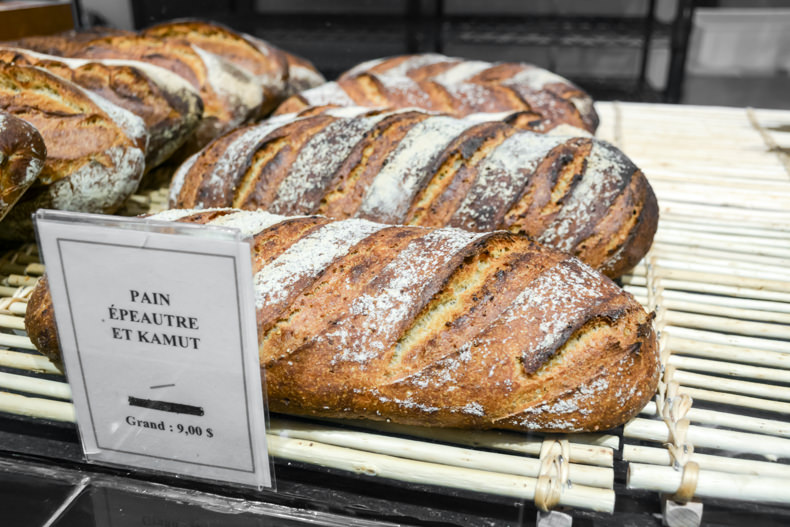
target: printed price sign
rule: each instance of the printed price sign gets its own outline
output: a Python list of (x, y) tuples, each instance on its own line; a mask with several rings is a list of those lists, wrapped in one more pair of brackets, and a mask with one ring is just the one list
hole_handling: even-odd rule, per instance
[(242, 240), (238, 230), (154, 221), (39, 210), (36, 226), (49, 282), (60, 341), (85, 455), (89, 461), (143, 468), (257, 487), (270, 487), (272, 482), (265, 441), (265, 421), (258, 353), (249, 242)]

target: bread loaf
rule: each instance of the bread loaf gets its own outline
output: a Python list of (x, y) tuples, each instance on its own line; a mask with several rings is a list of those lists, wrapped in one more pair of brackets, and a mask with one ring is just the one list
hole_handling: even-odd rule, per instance
[[(636, 414), (655, 392), (659, 371), (656, 341), (650, 317), (628, 293), (573, 257), (539, 246), (525, 237), (504, 232), (474, 233), (458, 230), (383, 225), (357, 219), (334, 222), (318, 216), (287, 218), (261, 212), (218, 210), (204, 212), (173, 210), (151, 217), (234, 227), (254, 237), (253, 262), (260, 362), (265, 371), (269, 405), (272, 411), (326, 417), (382, 419), (417, 425), (555, 431), (595, 431), (617, 426)], [(60, 360), (51, 302), (45, 282), (40, 282), (28, 305), (25, 328), (38, 349), (56, 361)]]
[(262, 94), (259, 86), (252, 75), (212, 53), (191, 44), (149, 37), (121, 35), (102, 38), (86, 42), (73, 56), (86, 59), (120, 59), (147, 62), (166, 69), (183, 77), (198, 90), (204, 105), (203, 118), (187, 149), (195, 152), (213, 138), (251, 119), (257, 114), (262, 103)]
[(283, 52), (259, 39), (253, 40), (219, 23), (194, 20), (176, 20), (155, 25), (142, 31), (143, 36), (174, 42), (186, 42), (221, 57), (241, 69), (252, 75), (262, 90), (261, 116), (268, 115), (286, 96), (289, 65)]
[(37, 178), (43, 166), (46, 155), (46, 148), (42, 137), (32, 125), (5, 112), (0, 111), (0, 220), (2, 220), (11, 208)]
[(0, 239), (29, 239), (33, 234), (30, 216), (37, 208), (51, 208), (75, 211), (111, 213), (136, 189), (143, 174), (147, 135), (141, 119), (104, 99), (40, 68), (0, 63), (0, 108), (32, 124), (42, 134), (47, 150), (47, 157), (35, 186), (29, 189), (5, 217), (0, 228)]
[(599, 122), (592, 99), (588, 94), (565, 78), (531, 64), (519, 63), (494, 63), (476, 60), (469, 60), (432, 53), (413, 55), (406, 55), (374, 60), (360, 64), (340, 76), (339, 80), (352, 79), (366, 73), (371, 73), (377, 76), (407, 77), (420, 82), (429, 81), (445, 87), (465, 83), (493, 87), (502, 87), (513, 91), (531, 108), (543, 115), (546, 122), (562, 122), (594, 132)]
[(504, 123), (461, 120), (420, 111), (376, 112), (342, 109), (305, 117), (283, 116), (226, 134), (184, 163), (176, 172), (170, 190), (170, 207), (179, 208), (235, 207), (245, 209), (261, 209), (280, 214), (322, 214), (334, 218), (358, 217), (385, 223), (438, 227), (447, 225), (478, 232), (500, 229), (525, 233), (546, 244), (571, 253), (614, 278), (635, 265), (649, 249), (656, 228), (658, 211), (655, 197), (644, 175), (622, 152), (607, 143), (588, 137), (554, 136), (521, 131)]
[(99, 26), (88, 28), (70, 30), (50, 35), (39, 35), (26, 37), (13, 41), (2, 42), (4, 46), (27, 49), (44, 54), (67, 57), (79, 51), (85, 43), (99, 38), (118, 35), (134, 35), (131, 31)]
[(203, 108), (199, 94), (185, 79), (160, 67), (138, 61), (94, 60), (75, 59), (42, 54), (18, 48), (0, 48), (0, 61), (11, 64), (38, 66), (97, 94), (143, 119), (149, 136), (146, 158), (146, 169), (150, 170), (164, 161), (187, 140), (197, 127), (201, 119)]

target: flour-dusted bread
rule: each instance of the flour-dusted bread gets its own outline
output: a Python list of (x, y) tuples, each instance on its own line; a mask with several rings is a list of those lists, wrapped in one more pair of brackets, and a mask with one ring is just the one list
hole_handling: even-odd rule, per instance
[(183, 77), (197, 89), (203, 101), (203, 117), (187, 149), (194, 152), (215, 137), (255, 117), (263, 101), (260, 87), (251, 74), (232, 64), (217, 55), (185, 42), (165, 40), (152, 37), (122, 35), (102, 38), (85, 42), (73, 57), (88, 59), (120, 59), (147, 62), (166, 69)]
[(8, 113), (0, 110), (0, 219), (1, 221), (27, 189), (32, 185), (37, 178), (43, 166), (46, 155), (46, 149), (44, 141), (39, 133), (31, 124)]
[(70, 30), (50, 35), (39, 35), (26, 37), (13, 41), (2, 42), (3, 46), (22, 48), (45, 54), (65, 57), (70, 56), (80, 50), (84, 43), (99, 38), (116, 35), (134, 35), (132, 31), (100, 26), (96, 27)]
[(476, 60), (470, 60), (433, 53), (405, 55), (373, 60), (360, 64), (340, 76), (340, 80), (349, 79), (368, 73), (378, 76), (405, 77), (421, 82), (428, 81), (450, 89), (455, 85), (469, 84), (505, 88), (514, 92), (531, 108), (542, 114), (546, 122), (562, 122), (594, 132), (599, 122), (591, 96), (567, 79), (542, 68), (527, 63), (494, 63)]
[(43, 137), (47, 152), (46, 160), (37, 181), (7, 215), (0, 226), (0, 237), (7, 239), (29, 239), (32, 235), (31, 213), (39, 208), (104, 213), (110, 213), (116, 210), (126, 198), (136, 190), (144, 171), (147, 137), (144, 124), (141, 119), (101, 97), (41, 68), (0, 63), (0, 108), (32, 124)]
[(502, 122), (461, 119), (414, 110), (383, 113), (347, 108), (302, 117), (286, 115), (224, 135), (179, 167), (171, 183), (170, 206), (176, 208), (234, 207), (253, 210), (261, 209), (280, 214), (321, 214), (336, 218), (358, 217), (385, 223), (430, 226), (452, 226), (479, 232), (501, 229), (529, 234), (543, 243), (568, 252), (615, 278), (636, 264), (649, 249), (657, 225), (658, 207), (653, 191), (641, 171), (616, 147), (590, 137), (559, 136), (521, 131)]
[[(260, 363), (265, 370), (269, 404), (272, 411), (316, 416), (377, 419), (419, 425), (569, 432), (602, 430), (617, 426), (635, 415), (654, 394), (659, 374), (657, 347), (650, 317), (630, 294), (573, 257), (542, 247), (525, 237), (504, 232), (472, 233), (461, 230), (382, 225), (359, 219), (332, 221), (318, 216), (288, 218), (261, 212), (222, 210), (201, 212), (172, 210), (151, 217), (158, 220), (175, 220), (235, 227), (254, 237), (253, 262)], [(58, 362), (59, 352), (47, 282), (40, 282), (28, 305), (25, 328), (39, 350)]]
[(260, 116), (268, 115), (287, 96), (287, 82), (289, 74), (289, 66), (285, 56), (280, 50), (259, 39), (255, 39), (235, 31), (219, 23), (196, 20), (176, 20), (158, 24), (142, 31), (141, 35), (173, 42), (186, 42), (221, 57), (241, 69), (252, 75), (262, 90), (262, 102), (260, 106)]
[(163, 68), (139, 61), (75, 59), (42, 54), (18, 48), (0, 47), (0, 62), (38, 66), (79, 85), (142, 118), (148, 131), (149, 139), (146, 155), (146, 169), (149, 170), (165, 161), (194, 133), (202, 117), (203, 105), (197, 90), (183, 78)]

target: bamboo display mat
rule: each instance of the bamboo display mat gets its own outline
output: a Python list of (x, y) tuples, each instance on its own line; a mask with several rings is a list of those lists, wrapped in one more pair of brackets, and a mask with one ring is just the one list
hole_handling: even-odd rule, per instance
[[(655, 400), (617, 434), (539, 436), (500, 432), (463, 433), (377, 425), (375, 429), (332, 423), (273, 418), (268, 440), (273, 456), (399, 481), (462, 488), (533, 501), (542, 509), (562, 506), (608, 512), (614, 511), (614, 458), (627, 460), (629, 489), (675, 495), (676, 500), (717, 498), (790, 505), (790, 258), (790, 112), (622, 103), (597, 103), (601, 124), (598, 136), (619, 146), (645, 173), (658, 195), (661, 219), (652, 251), (622, 282), (647, 308), (655, 311), (665, 372)], [(49, 362), (37, 355), (24, 333), (23, 314), (32, 286), (43, 271), (33, 245), (0, 257), (0, 411), (69, 422), (74, 420), (68, 387)], [(126, 215), (160, 210), (165, 207), (165, 192), (155, 191), (133, 197), (125, 208)]]
[(660, 223), (651, 252), (623, 282), (624, 287), (655, 313), (664, 370), (657, 396), (638, 417), (625, 426), (622, 456), (628, 463), (628, 487), (673, 495), (679, 500), (717, 498), (790, 505), (790, 157), (790, 112), (783, 111), (613, 103), (597, 105), (603, 121), (598, 135), (618, 145), (645, 172), (659, 199)]

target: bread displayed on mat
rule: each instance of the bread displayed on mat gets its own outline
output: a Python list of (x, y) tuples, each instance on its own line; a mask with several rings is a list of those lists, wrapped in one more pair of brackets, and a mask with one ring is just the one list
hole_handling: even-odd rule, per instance
[(614, 278), (634, 266), (648, 251), (657, 226), (658, 210), (655, 196), (643, 173), (616, 147), (590, 137), (561, 136), (523, 131), (502, 122), (459, 119), (417, 110), (382, 112), (344, 108), (304, 117), (285, 115), (223, 135), (187, 161), (176, 171), (170, 189), (171, 208), (233, 207), (250, 210), (261, 209), (280, 214), (320, 214), (335, 218), (357, 217), (384, 223), (437, 227), (450, 226), (476, 232), (500, 229), (526, 233), (542, 243), (570, 253)]
[[(514, 63), (496, 64), (479, 61), (467, 61), (432, 54), (401, 57), (368, 63), (345, 74), (336, 82), (331, 82), (291, 97), (277, 109), (276, 114), (295, 113), (312, 106), (360, 106), (391, 109), (415, 107), (460, 117), (475, 113), (528, 112), (533, 115), (528, 128), (537, 132), (546, 132), (562, 125), (572, 126), (593, 133), (598, 126), (598, 118), (589, 95), (561, 77), (535, 66)], [(432, 67), (427, 74), (415, 66)], [(391, 66), (384, 71), (382, 64)]]
[(103, 98), (41, 68), (0, 63), (0, 108), (33, 125), (43, 137), (47, 153), (45, 162), (37, 181), (7, 214), (0, 226), (0, 237), (7, 239), (29, 239), (32, 235), (31, 213), (40, 208), (102, 213), (110, 213), (116, 210), (126, 198), (136, 190), (144, 171), (147, 137), (143, 120)]
[(417, 81), (430, 81), (445, 87), (461, 83), (469, 83), (477, 85), (504, 87), (514, 91), (530, 107), (551, 114), (550, 121), (565, 120), (570, 124), (594, 132), (599, 122), (591, 96), (567, 79), (540, 67), (524, 63), (494, 63), (477, 60), (470, 60), (433, 53), (407, 55), (378, 59), (361, 63), (340, 76), (340, 80), (350, 79), (369, 72), (378, 76), (407, 77)]
[(99, 95), (143, 119), (149, 136), (145, 168), (149, 170), (167, 159), (188, 139), (198, 126), (203, 112), (202, 101), (197, 91), (183, 78), (165, 69), (140, 61), (87, 60), (53, 56), (17, 48), (0, 47), (0, 63), (38, 66)]
[(140, 32), (143, 36), (159, 39), (169, 42), (186, 42), (220, 57), (254, 76), (262, 91), (262, 101), (260, 112), (262, 116), (268, 115), (287, 96), (287, 82), (289, 74), (289, 63), (282, 51), (262, 40), (246, 36), (218, 23), (195, 20), (176, 20), (155, 25)]
[(23, 194), (34, 182), (42, 169), (46, 155), (46, 149), (43, 138), (34, 127), (25, 121), (0, 110), (0, 220), (2, 220), (11, 208)]
[(94, 27), (71, 30), (49, 35), (25, 37), (14, 41), (0, 42), (3, 46), (22, 48), (45, 54), (60, 56), (69, 56), (80, 50), (84, 43), (99, 38), (116, 35), (134, 35), (133, 31), (98, 26)]
[[(643, 407), (655, 392), (659, 373), (657, 344), (650, 317), (631, 295), (575, 258), (541, 246), (526, 237), (505, 232), (475, 233), (450, 228), (438, 229), (377, 224), (361, 219), (336, 221), (314, 216), (289, 218), (258, 211), (194, 211), (174, 210), (151, 216), (152, 220), (176, 220), (240, 228), (245, 235), (253, 236), (253, 265), (260, 363), (265, 372), (269, 406), (271, 411), (325, 417), (364, 418), (430, 426), (554, 431), (559, 432), (604, 430), (624, 423)], [(31, 340), (41, 352), (58, 362), (60, 358), (51, 300), (45, 281), (40, 281), (28, 304), (25, 324)]]
[(88, 59), (120, 59), (147, 62), (169, 70), (184, 78), (197, 89), (203, 101), (203, 118), (191, 140), (189, 150), (195, 151), (217, 136), (256, 117), (263, 100), (263, 95), (259, 85), (253, 75), (214, 54), (188, 43), (134, 35), (120, 35), (87, 41), (73, 57)]

